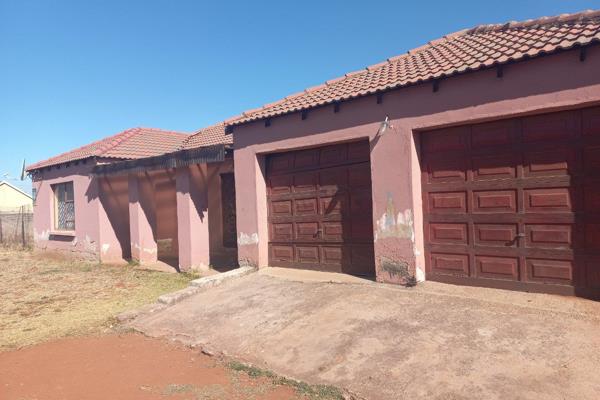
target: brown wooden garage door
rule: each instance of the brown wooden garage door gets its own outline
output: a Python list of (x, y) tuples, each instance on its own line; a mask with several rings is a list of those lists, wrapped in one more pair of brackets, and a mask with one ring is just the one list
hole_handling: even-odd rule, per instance
[(600, 286), (600, 108), (554, 113), (432, 131), (422, 134), (422, 177), (427, 273), (429, 279), (449, 282), (598, 297)]
[(267, 156), (267, 169), (269, 236), (269, 255), (270, 265), (274, 266), (349, 273), (359, 275), (374, 275), (374, 267), (370, 157), (369, 143), (364, 141), (275, 154)]

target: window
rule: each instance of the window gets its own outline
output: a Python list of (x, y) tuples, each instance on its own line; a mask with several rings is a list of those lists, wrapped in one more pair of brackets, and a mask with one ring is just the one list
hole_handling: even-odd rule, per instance
[(75, 216), (74, 201), (73, 182), (66, 182), (59, 184), (53, 185), (53, 189), (55, 198), (55, 229), (61, 231), (71, 231), (75, 230)]
[(236, 215), (236, 208), (235, 185), (234, 174), (232, 173), (221, 174), (221, 191), (222, 219), (223, 227), (222, 234), (223, 246), (229, 248), (235, 248), (237, 244)]

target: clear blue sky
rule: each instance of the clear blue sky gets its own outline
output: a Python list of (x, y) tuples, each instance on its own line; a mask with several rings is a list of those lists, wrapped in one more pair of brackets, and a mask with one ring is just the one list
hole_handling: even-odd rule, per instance
[[(147, 126), (189, 132), (343, 74), (383, 60), (451, 32), (485, 23), (498, 23), (600, 7), (600, 1), (569, 0), (437, 1), (263, 1), (158, 1), (148, 0), (58, 1), (0, 0), (0, 180), (5, 172), (18, 177), (22, 157), (31, 163), (134, 126)], [(30, 184), (12, 181), (27, 189)]]

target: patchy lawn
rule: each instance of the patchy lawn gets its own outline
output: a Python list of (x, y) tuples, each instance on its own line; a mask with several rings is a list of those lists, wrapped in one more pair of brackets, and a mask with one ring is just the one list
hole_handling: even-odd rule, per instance
[(68, 260), (58, 257), (36, 255), (31, 252), (5, 249), (0, 248), (0, 351), (33, 344), (50, 339), (71, 335), (95, 333), (106, 331), (113, 323), (113, 317), (120, 312), (155, 301), (159, 295), (186, 287), (195, 276), (184, 274), (176, 274), (135, 269), (131, 266), (108, 266), (85, 262)]
[(331, 386), (310, 385), (278, 376), (268, 371), (218, 357), (209, 357), (198, 350), (164, 340), (152, 339), (117, 328), (114, 316), (123, 311), (155, 301), (159, 295), (186, 287), (189, 281), (198, 276), (139, 270), (131, 266), (107, 266), (14, 250), (0, 248), (0, 399), (88, 399), (125, 398), (129, 400), (176, 399), (205, 400), (215, 399), (252, 400), (340, 400), (344, 398), (339, 390)]

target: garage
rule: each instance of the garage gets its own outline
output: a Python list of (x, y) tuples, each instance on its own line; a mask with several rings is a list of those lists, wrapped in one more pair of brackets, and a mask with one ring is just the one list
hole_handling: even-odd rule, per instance
[(368, 276), (375, 276), (374, 248), (373, 243), (371, 177), (369, 141), (354, 142), (266, 155), (266, 170), (269, 234), (269, 262), (270, 266), (318, 270)]
[(442, 129), (422, 133), (421, 154), (425, 248), (427, 279), (453, 283), (542, 292), (598, 296), (600, 286), (600, 107), (545, 114)]

